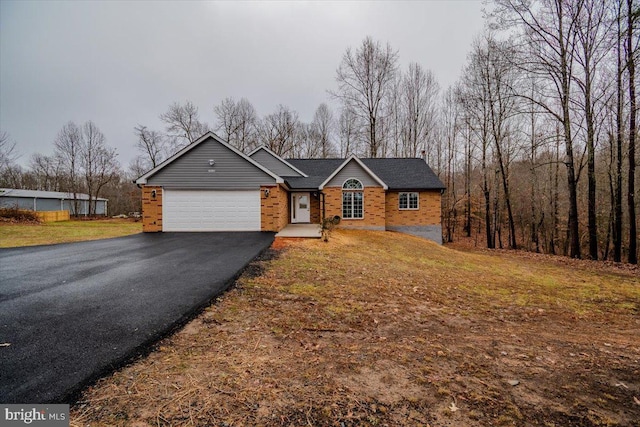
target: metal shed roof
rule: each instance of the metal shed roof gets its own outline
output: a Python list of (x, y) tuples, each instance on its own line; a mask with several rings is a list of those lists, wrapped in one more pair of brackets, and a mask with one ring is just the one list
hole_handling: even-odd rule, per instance
[[(74, 199), (73, 193), (59, 192), (32, 190), (16, 189), (0, 188), (0, 197), (30, 198), (51, 199), (62, 199), (67, 200)], [(82, 193), (76, 193), (76, 198), (79, 200), (89, 200), (89, 195)], [(98, 201), (108, 201), (108, 199), (102, 198), (97, 198)]]

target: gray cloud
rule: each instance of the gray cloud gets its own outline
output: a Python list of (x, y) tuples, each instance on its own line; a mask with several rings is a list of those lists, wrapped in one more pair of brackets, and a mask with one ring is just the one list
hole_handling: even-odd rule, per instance
[(1, 1), (0, 6), (0, 129), (9, 132), (18, 145), (23, 165), (34, 152), (51, 153), (53, 140), (63, 124), (70, 120), (80, 123), (92, 119), (106, 135), (108, 143), (118, 149), (124, 167), (135, 156), (133, 128), (138, 122), (160, 130), (159, 116), (172, 102), (190, 100), (199, 107), (201, 118), (211, 124), (213, 120), (213, 107), (226, 97), (248, 97), (261, 115), (271, 113), (279, 103), (298, 111), (302, 120), (309, 121), (320, 102), (331, 101), (326, 90), (335, 88), (335, 71), (347, 47), (357, 47), (367, 34), (399, 50), (401, 66), (415, 61), (432, 70), (443, 87), (452, 84), (460, 73), (472, 40), (482, 28), (481, 2), (477, 1), (437, 2), (52, 2)]

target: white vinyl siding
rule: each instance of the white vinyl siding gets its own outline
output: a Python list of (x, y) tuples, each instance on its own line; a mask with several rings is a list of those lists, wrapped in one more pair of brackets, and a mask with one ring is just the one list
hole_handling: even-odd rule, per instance
[(163, 231), (260, 231), (261, 227), (260, 218), (260, 191), (214, 191), (192, 190), (175, 190), (165, 189), (163, 193)]
[(380, 184), (354, 160), (352, 160), (331, 179), (325, 186), (327, 187), (338, 186), (342, 186), (345, 181), (350, 178), (358, 179), (365, 187), (380, 187)]

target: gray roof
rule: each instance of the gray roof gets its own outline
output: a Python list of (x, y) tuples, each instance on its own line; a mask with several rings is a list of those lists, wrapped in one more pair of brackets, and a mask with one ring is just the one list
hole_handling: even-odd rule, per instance
[[(68, 200), (74, 198), (73, 193), (32, 190), (31, 190), (0, 188), (0, 197), (30, 198), (51, 199), (63, 199)], [(76, 193), (76, 198), (80, 200), (89, 200), (89, 195), (81, 193)], [(104, 198), (97, 198), (97, 200), (104, 201), (109, 200)]]
[[(390, 190), (440, 190), (446, 188), (424, 160), (417, 158), (362, 158), (361, 161), (388, 186)], [(291, 189), (317, 189), (346, 159), (288, 159), (287, 161), (297, 168), (309, 175), (309, 177), (286, 178), (287, 183)]]
[(308, 177), (287, 177), (285, 179), (290, 188), (295, 189), (313, 189), (317, 190), (322, 183), (343, 163), (345, 159), (288, 159), (287, 161), (295, 167), (308, 175)]

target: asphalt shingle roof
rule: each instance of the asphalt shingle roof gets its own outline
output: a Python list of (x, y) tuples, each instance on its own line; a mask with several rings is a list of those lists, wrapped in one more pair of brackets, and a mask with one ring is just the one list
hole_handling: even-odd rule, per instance
[(316, 189), (343, 163), (345, 159), (289, 159), (287, 161), (297, 168), (309, 176), (307, 177), (284, 178), (289, 186), (294, 189)]
[[(445, 189), (444, 185), (423, 159), (415, 158), (365, 158), (360, 160), (375, 174), (386, 183), (390, 190), (424, 190)], [(287, 183), (291, 189), (315, 189), (343, 163), (346, 159), (289, 159), (287, 161), (310, 176), (306, 177), (286, 178)]]

